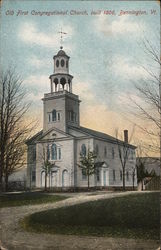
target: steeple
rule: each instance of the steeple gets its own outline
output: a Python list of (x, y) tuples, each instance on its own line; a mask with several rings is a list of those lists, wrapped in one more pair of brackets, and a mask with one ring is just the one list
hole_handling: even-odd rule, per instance
[(57, 92), (65, 90), (71, 93), (72, 93), (72, 80), (73, 76), (69, 74), (69, 61), (70, 57), (66, 54), (64, 50), (62, 48), (63, 48), (61, 45), (61, 49), (58, 52), (54, 57), (53, 55), (54, 65), (54, 69), (53, 74), (49, 77), (51, 81), (51, 93), (53, 92)]
[(61, 31), (57, 33), (59, 33), (61, 34), (60, 39), (60, 49), (57, 54), (53, 56), (54, 64), (54, 69), (53, 74), (49, 77), (51, 81), (51, 93), (56, 92), (63, 91), (65, 90), (71, 93), (72, 93), (72, 80), (73, 76), (69, 74), (69, 61), (70, 57), (67, 55), (63, 49), (63, 44), (62, 46), (63, 40), (63, 35), (66, 35), (67, 33), (62, 31), (62, 28)]
[(46, 131), (52, 128), (56, 128), (62, 131), (67, 132), (69, 126), (79, 127), (80, 122), (79, 103), (80, 103), (79, 96), (72, 93), (72, 82), (73, 76), (69, 74), (69, 60), (70, 58), (63, 49), (62, 45), (57, 53), (57, 54), (53, 56), (54, 63), (54, 67), (53, 74), (49, 76), (51, 88), (50, 93), (44, 94), (43, 102), (44, 106), (44, 121), (43, 130)]

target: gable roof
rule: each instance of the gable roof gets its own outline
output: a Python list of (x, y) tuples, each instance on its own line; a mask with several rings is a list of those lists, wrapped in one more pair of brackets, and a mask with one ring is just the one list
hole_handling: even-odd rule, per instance
[(27, 145), (34, 144), (39, 141), (43, 140), (44, 137), (53, 131), (55, 131), (63, 135), (65, 136), (63, 137), (73, 138), (73, 136), (67, 133), (66, 133), (63, 131), (56, 128), (52, 128), (44, 132), (43, 131), (43, 130), (40, 131), (30, 138), (25, 142)]
[(73, 136), (57, 128), (50, 128), (50, 129), (43, 133), (43, 134), (37, 139), (41, 141), (44, 137), (53, 131), (57, 132), (57, 133), (61, 134), (65, 137), (71, 138), (72, 137), (73, 139)]
[(32, 144), (36, 143), (34, 142), (36, 141), (42, 136), (43, 132), (43, 130), (42, 130), (38, 132), (33, 136), (25, 141), (25, 142), (27, 145)]
[[(83, 132), (88, 135), (96, 138), (105, 140), (112, 143), (117, 144), (119, 142), (120, 145), (124, 143), (124, 141), (118, 140), (116, 138), (104, 133), (94, 130), (87, 128), (81, 126), (76, 128), (77, 127), (70, 126), (68, 126), (74, 130), (76, 130), (82, 132)], [(128, 143), (129, 147), (130, 147), (134, 149), (136, 148), (136, 146), (129, 144)]]

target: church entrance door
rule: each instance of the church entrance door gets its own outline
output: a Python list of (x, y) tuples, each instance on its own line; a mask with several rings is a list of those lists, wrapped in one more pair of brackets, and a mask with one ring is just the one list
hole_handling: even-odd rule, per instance
[(62, 175), (62, 187), (66, 187), (69, 186), (68, 181), (68, 171), (67, 170), (63, 170)]
[(57, 171), (52, 171), (51, 178), (51, 187), (57, 187)]

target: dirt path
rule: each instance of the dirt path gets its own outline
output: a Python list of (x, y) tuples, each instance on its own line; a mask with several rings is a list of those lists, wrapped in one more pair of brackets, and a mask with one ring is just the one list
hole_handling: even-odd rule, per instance
[[(112, 250), (122, 249), (123, 250), (129, 249), (136, 250), (146, 249), (150, 250), (155, 250), (159, 246), (159, 242), (153, 241), (148, 241), (128, 239), (117, 238), (97, 237), (82, 236), (58, 235), (30, 233), (23, 230), (19, 225), (18, 221), (25, 216), (36, 212), (41, 211), (48, 209), (55, 208), (77, 204), (95, 200), (107, 198), (118, 197), (130, 194), (131, 192), (121, 193), (116, 193), (108, 192), (110, 193), (96, 194), (91, 195), (85, 194), (77, 194), (74, 196), (65, 200), (54, 203), (41, 204), (37, 205), (3, 208), (0, 209), (0, 218), (1, 222), (0, 229), (0, 238), (4, 247), (9, 250), (15, 249), (16, 250), (31, 249), (35, 250), (38, 249), (49, 250), (47, 249), (60, 250), (64, 250), (77, 249), (81, 250), (89, 249)], [(132, 192), (134, 194), (136, 192)]]

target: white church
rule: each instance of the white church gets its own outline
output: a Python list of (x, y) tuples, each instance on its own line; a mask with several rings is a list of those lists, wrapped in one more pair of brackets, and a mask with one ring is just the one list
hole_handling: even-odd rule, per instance
[[(33, 188), (44, 188), (45, 182), (45, 173), (43, 169), (44, 156), (48, 159), (53, 166), (50, 174), (47, 178), (47, 186), (56, 190), (75, 189), (82, 189), (87, 187), (87, 177), (78, 165), (80, 160), (80, 154), (86, 155), (88, 150), (96, 152), (97, 157), (95, 161), (99, 166), (95, 174), (90, 176), (90, 187), (100, 188), (104, 188), (108, 190), (115, 189), (121, 189), (122, 185), (123, 173), (118, 151), (118, 141), (113, 137), (104, 133), (80, 126), (80, 113), (79, 109), (80, 105), (80, 101), (79, 96), (72, 93), (72, 83), (73, 77), (69, 72), (69, 61), (70, 57), (64, 52), (62, 45), (57, 54), (53, 57), (54, 63), (54, 73), (50, 77), (50, 93), (44, 94), (43, 101), (43, 129), (26, 142), (28, 148), (27, 165), (27, 179), (28, 187)], [(127, 132), (126, 134), (126, 141), (129, 151), (125, 172), (125, 184), (128, 189), (132, 188), (133, 184), (133, 177), (132, 173), (135, 168), (136, 160), (135, 151), (136, 147), (128, 143)], [(119, 146), (123, 148), (124, 142), (119, 140)], [(137, 186), (137, 178), (135, 173), (134, 185)]]

